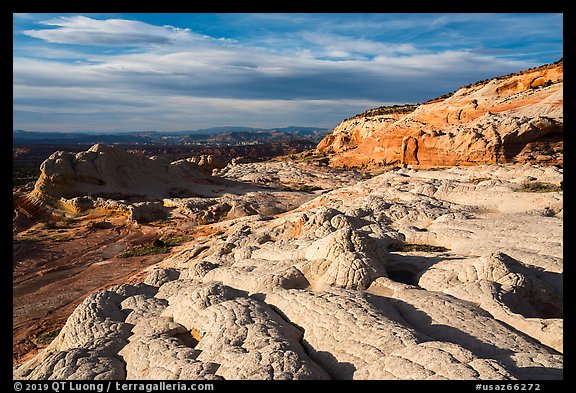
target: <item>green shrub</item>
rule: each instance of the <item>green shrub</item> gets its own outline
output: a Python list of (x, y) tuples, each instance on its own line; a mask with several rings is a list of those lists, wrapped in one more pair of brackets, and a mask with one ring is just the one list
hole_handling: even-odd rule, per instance
[(491, 178), (487, 177), (481, 177), (477, 178), (474, 178), (469, 180), (469, 182), (475, 184), (475, 185), (479, 184), (479, 183), (484, 181), (491, 180)]
[(393, 252), (409, 252), (414, 251), (437, 252), (444, 252), (449, 251), (449, 249), (441, 246), (437, 246), (424, 244), (397, 243), (391, 243), (387, 246), (387, 250)]
[(525, 183), (516, 191), (523, 192), (534, 192), (538, 193), (551, 192), (558, 192), (563, 190), (563, 185), (561, 181), (559, 185), (543, 182), (528, 182), (530, 183)]
[(121, 258), (125, 258), (137, 256), (142, 256), (159, 254), (168, 252), (168, 247), (165, 245), (160, 245), (157, 238), (155, 241), (150, 243), (131, 246), (124, 252), (115, 257)]
[(168, 234), (165, 234), (158, 240), (162, 241), (165, 246), (171, 247), (180, 245), (189, 241), (193, 239), (193, 236), (187, 235), (179, 235), (172, 233)]
[(323, 190), (322, 189), (321, 187), (305, 184), (292, 184), (288, 185), (285, 185), (281, 186), (281, 190), (284, 191), (293, 191), (310, 192), (319, 190)]
[(166, 234), (148, 243), (131, 246), (124, 252), (116, 256), (119, 258), (125, 258), (137, 256), (156, 255), (155, 254), (167, 253), (171, 247), (177, 246), (191, 240), (194, 237), (185, 235), (179, 235), (171, 233), (172, 234)]
[(62, 328), (60, 327), (55, 329), (54, 329), (43, 332), (36, 337), (36, 343), (40, 345), (47, 345), (51, 343), (58, 335), (60, 332)]

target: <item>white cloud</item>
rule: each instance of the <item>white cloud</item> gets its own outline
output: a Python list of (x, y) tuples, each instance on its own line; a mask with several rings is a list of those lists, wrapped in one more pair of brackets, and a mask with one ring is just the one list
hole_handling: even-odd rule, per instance
[[(96, 19), (84, 16), (65, 16), (42, 21), (49, 28), (26, 30), (24, 34), (44, 41), (27, 39), (24, 45), (15, 48), (13, 66), (15, 128), (29, 128), (35, 115), (62, 128), (80, 124), (74, 116), (85, 120), (87, 129), (137, 128), (142, 127), (162, 130), (196, 128), (225, 124), (276, 126), (295, 124), (326, 125), (387, 102), (401, 103), (422, 101), (450, 91), (463, 84), (538, 65), (492, 53), (438, 45), (433, 49), (429, 46), (401, 40), (387, 42), (376, 39), (376, 33), (351, 35), (363, 27), (374, 32), (382, 24), (382, 31), (391, 31), (394, 27), (407, 29), (417, 24), (422, 18), (379, 21), (375, 16), (364, 22), (359, 16), (341, 22), (346, 26), (324, 22), (314, 25), (308, 16), (297, 16), (296, 21), (302, 28), (290, 34), (266, 33), (261, 36), (233, 39), (215, 38), (170, 26), (155, 26), (137, 20), (117, 19)], [(448, 19), (432, 18), (419, 31), (446, 26)], [(268, 19), (264, 15), (253, 18), (275, 22), (289, 21), (289, 16), (277, 15)], [(442, 33), (450, 38), (465, 34), (447, 30)], [(82, 48), (60, 44), (80, 44)], [(307, 31), (305, 25), (315, 26)]]
[[(403, 103), (434, 98), (434, 92), (420, 98), (413, 98), (423, 91), (434, 91), (441, 84), (452, 82), (459, 76), (462, 84), (473, 82), (467, 78), (472, 65), (478, 70), (502, 67), (512, 70), (522, 69), (514, 62), (466, 52), (423, 53), (419, 51), (401, 56), (383, 55), (370, 59), (358, 59), (339, 61), (320, 60), (305, 54), (301, 56), (272, 53), (260, 48), (252, 48), (247, 56), (247, 46), (230, 45), (222, 46), (212, 41), (189, 47), (151, 49), (138, 53), (91, 55), (83, 61), (71, 62), (15, 57), (13, 65), (15, 128), (45, 129), (56, 123), (55, 129), (77, 130), (152, 129), (161, 130), (190, 129), (226, 124), (235, 124), (261, 127), (300, 124), (315, 126), (334, 126), (342, 119), (386, 103)], [(40, 116), (43, 121), (33, 122), (35, 116)], [(452, 89), (437, 91), (437, 95), (448, 92)]]
[[(161, 96), (132, 91), (120, 91), (116, 89), (67, 87), (63, 88), (16, 85), (14, 91), (15, 128), (24, 128), (17, 126), (20, 114), (26, 117), (27, 129), (34, 129), (70, 131), (92, 130), (96, 128), (105, 131), (124, 129), (134, 130), (151, 129), (163, 131), (193, 129), (225, 124), (243, 124), (256, 127), (285, 126), (297, 124), (323, 127), (334, 126), (343, 118), (383, 104), (381, 101), (344, 99), (320, 100), (245, 99), (174, 95)], [(75, 97), (68, 104), (66, 97)], [(52, 120), (47, 124), (46, 118)]]
[(387, 56), (410, 55), (421, 52), (412, 45), (404, 43), (396, 44), (380, 42), (364, 38), (353, 37), (336, 34), (331, 34), (315, 32), (303, 32), (301, 35), (304, 40), (316, 46), (315, 53), (321, 54), (324, 50), (327, 56), (350, 58), (354, 57), (358, 58), (380, 56)]
[(166, 44), (190, 33), (189, 29), (181, 29), (168, 26), (155, 26), (137, 20), (115, 19), (98, 20), (79, 15), (67, 17), (59, 17), (39, 22), (44, 25), (58, 27), (53, 29), (25, 30), (24, 34), (53, 43), (66, 44), (93, 45), (115, 45), (124, 46), (158, 44)]

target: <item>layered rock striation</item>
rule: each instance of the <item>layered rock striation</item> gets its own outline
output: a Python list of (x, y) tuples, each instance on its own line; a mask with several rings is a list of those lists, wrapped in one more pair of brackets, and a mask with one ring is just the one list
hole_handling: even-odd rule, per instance
[(377, 108), (345, 120), (317, 145), (319, 153), (331, 154), (330, 165), (352, 167), (405, 166), (428, 167), (511, 162), (535, 162), (558, 164), (563, 163), (563, 61), (462, 87), (451, 95), (420, 104)]
[[(33, 218), (47, 218), (53, 214), (59, 216), (78, 216), (94, 210), (123, 215), (137, 222), (154, 221), (174, 216), (178, 217), (187, 216), (194, 224), (205, 224), (255, 214), (270, 215), (289, 210), (314, 197), (316, 192), (346, 184), (347, 179), (354, 179), (354, 175), (335, 177), (332, 169), (301, 166), (286, 166), (281, 162), (272, 162), (259, 167), (260, 173), (254, 170), (253, 163), (240, 166), (231, 165), (224, 167), (211, 156), (192, 157), (171, 162), (156, 156), (148, 157), (128, 152), (118, 147), (96, 144), (86, 151), (75, 154), (62, 151), (55, 152), (42, 163), (40, 175), (31, 192), (21, 192), (14, 196), (14, 211), (18, 214)], [(211, 176), (211, 171), (221, 169), (220, 176)]]

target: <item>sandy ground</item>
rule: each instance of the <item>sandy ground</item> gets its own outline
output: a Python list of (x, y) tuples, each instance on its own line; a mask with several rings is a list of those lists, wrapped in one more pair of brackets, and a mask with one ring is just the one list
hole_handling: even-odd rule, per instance
[(36, 342), (37, 337), (44, 333), (62, 327), (68, 317), (79, 303), (89, 294), (112, 285), (130, 282), (130, 277), (165, 258), (167, 254), (161, 254), (139, 257), (119, 258), (115, 257), (125, 250), (127, 246), (148, 242), (170, 229), (176, 223), (168, 223), (163, 226), (145, 225), (138, 225), (121, 216), (101, 216), (80, 220), (47, 230), (44, 223), (38, 223), (24, 231), (14, 234), (13, 249), (13, 363), (18, 364), (37, 353), (44, 346)]

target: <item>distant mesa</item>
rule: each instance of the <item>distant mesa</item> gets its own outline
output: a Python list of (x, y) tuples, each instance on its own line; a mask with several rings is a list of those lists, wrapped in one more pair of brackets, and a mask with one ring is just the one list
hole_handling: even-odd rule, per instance
[(312, 144), (318, 143), (328, 132), (328, 128), (298, 126), (264, 129), (236, 126), (224, 126), (193, 130), (168, 132), (148, 131), (110, 132), (57, 132), (13, 130), (13, 143), (19, 145), (42, 144), (50, 143), (62, 145), (62, 143), (91, 145), (92, 144), (167, 144), (233, 144), (260, 143), (277, 143), (296, 140), (307, 141)]
[(338, 167), (377, 167), (381, 166), (430, 167), (515, 162), (535, 162), (543, 164), (563, 165), (563, 60), (554, 63), (509, 75), (475, 83), (461, 88), (457, 91), (417, 105), (398, 105), (372, 109), (343, 121), (317, 145), (318, 153), (330, 155), (330, 165)]

